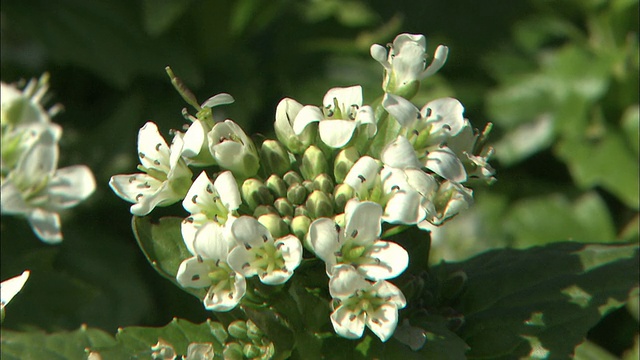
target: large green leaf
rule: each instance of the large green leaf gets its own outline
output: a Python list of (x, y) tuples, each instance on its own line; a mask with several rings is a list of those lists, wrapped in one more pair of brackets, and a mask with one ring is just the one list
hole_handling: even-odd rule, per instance
[(67, 331), (48, 334), (42, 331), (37, 331), (21, 332), (3, 329), (1, 340), (1, 358), (4, 360), (35, 360), (39, 359), (58, 360), (63, 360), (86, 359), (87, 355), (84, 349), (103, 346), (112, 346), (116, 343), (112, 336), (101, 330), (90, 328), (84, 326), (74, 331)]
[(461, 263), (439, 265), (448, 272), (463, 270), (468, 276), (467, 287), (454, 307), (465, 315), (466, 322), (459, 334), (471, 348), (467, 355), (469, 359), (559, 358), (567, 358), (573, 353), (575, 346), (582, 342), (588, 331), (608, 312), (623, 305), (632, 289), (638, 286), (638, 246), (634, 244), (585, 244), (564, 242), (522, 250), (505, 249), (488, 252)]

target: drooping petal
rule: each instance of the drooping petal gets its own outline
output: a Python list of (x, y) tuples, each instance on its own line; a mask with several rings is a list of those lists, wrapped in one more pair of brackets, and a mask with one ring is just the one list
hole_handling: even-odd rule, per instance
[(48, 207), (55, 209), (65, 209), (76, 205), (90, 196), (95, 190), (96, 186), (95, 179), (92, 172), (87, 166), (81, 165), (77, 165), (58, 169), (48, 185), (49, 201)]
[(398, 244), (389, 241), (379, 240), (370, 248), (364, 256), (376, 259), (376, 263), (372, 264), (363, 264), (358, 266), (358, 270), (368, 279), (377, 280), (391, 279), (397, 277), (406, 270), (409, 262), (409, 257), (407, 251)]
[(176, 279), (181, 286), (193, 288), (202, 288), (211, 285), (211, 281), (208, 275), (215, 261), (210, 260), (206, 260), (196, 256), (183, 260), (177, 271)]
[(467, 180), (467, 175), (463, 165), (459, 159), (451, 150), (446, 147), (441, 147), (437, 149), (430, 151), (424, 161), (424, 166), (446, 179), (458, 183), (463, 182)]
[(436, 50), (432, 63), (427, 67), (425, 71), (420, 78), (424, 78), (434, 74), (441, 68), (442, 68), (446, 61), (448, 56), (448, 47), (443, 45), (439, 45)]
[(385, 110), (392, 116), (404, 127), (410, 127), (416, 122), (421, 115), (419, 109), (408, 100), (400, 96), (388, 93), (385, 93), (382, 104)]
[(147, 194), (141, 192), (136, 196), (137, 202), (131, 206), (130, 211), (133, 215), (142, 216), (149, 214), (155, 207), (162, 206), (167, 206), (175, 203), (182, 199), (182, 196), (174, 192), (167, 182), (163, 182), (158, 189), (151, 193)]
[(224, 105), (233, 103), (235, 100), (230, 94), (226, 93), (220, 93), (211, 97), (201, 104), (202, 109), (203, 108), (208, 107), (208, 108), (212, 108), (216, 106)]
[(331, 314), (330, 318), (335, 331), (339, 335), (345, 338), (352, 339), (357, 339), (362, 337), (365, 325), (365, 313), (356, 314), (345, 306), (340, 306)]
[(44, 210), (39, 208), (36, 208), (27, 214), (27, 218), (31, 227), (38, 238), (47, 243), (52, 244), (60, 243), (63, 239), (61, 231), (61, 227), (59, 215), (57, 213)]
[(355, 121), (349, 120), (321, 120), (318, 128), (321, 140), (330, 147), (335, 148), (340, 148), (346, 145), (351, 139), (357, 125)]
[(396, 328), (398, 320), (398, 310), (394, 305), (388, 304), (384, 304), (373, 311), (367, 312), (366, 324), (372, 331), (382, 342), (386, 342), (393, 334)]
[(392, 167), (401, 169), (409, 167), (419, 168), (423, 166), (418, 159), (412, 146), (406, 138), (402, 136), (398, 136), (395, 140), (387, 145), (383, 150), (381, 155), (381, 159), (384, 164)]
[(385, 47), (378, 44), (373, 44), (370, 48), (370, 54), (374, 60), (378, 61), (387, 71), (391, 71), (391, 65), (387, 60), (388, 52), (386, 48)]
[(293, 130), (296, 135), (300, 135), (309, 124), (320, 121), (320, 120), (324, 119), (324, 115), (322, 112), (322, 110), (315, 106), (310, 105), (306, 105), (300, 109), (293, 122)]
[(370, 288), (371, 284), (367, 281), (364, 278), (353, 266), (346, 264), (342, 264), (335, 267), (329, 283), (329, 291), (332, 297), (337, 299), (344, 300), (353, 295), (360, 290), (365, 290)]
[(237, 210), (242, 202), (241, 196), (235, 179), (233, 175), (230, 171), (225, 171), (219, 175), (214, 182), (213, 185), (220, 197), (220, 199), (225, 207), (230, 210)]
[(357, 243), (363, 245), (371, 243), (377, 239), (381, 232), (381, 225), (382, 209), (380, 205), (374, 202), (364, 201), (365, 202), (360, 202), (352, 208), (349, 208), (350, 211), (345, 213), (346, 226), (344, 231), (345, 237), (350, 237)]

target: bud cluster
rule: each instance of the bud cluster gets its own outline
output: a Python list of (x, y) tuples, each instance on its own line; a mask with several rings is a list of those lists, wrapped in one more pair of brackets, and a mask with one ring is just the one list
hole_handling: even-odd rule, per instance
[[(408, 269), (410, 255), (400, 244), (381, 239), (383, 223), (407, 226), (439, 226), (473, 203), (473, 192), (468, 186), (474, 181), (492, 183), (494, 170), (487, 164), (493, 150), (483, 147), (490, 128), (479, 134), (463, 116), (464, 108), (458, 100), (451, 98), (435, 99), (418, 108), (410, 102), (422, 79), (436, 72), (445, 62), (448, 50), (440, 45), (430, 66), (426, 65), (426, 41), (423, 35), (400, 34), (387, 50), (379, 45), (372, 46), (371, 55), (384, 67), (383, 94), (376, 107), (364, 103), (361, 85), (327, 90), (321, 105), (304, 105), (290, 98), (282, 99), (276, 108), (274, 126), (276, 138), (256, 143), (232, 120), (214, 122), (213, 107), (232, 102), (230, 94), (219, 94), (201, 104), (168, 68), (172, 82), (186, 101), (196, 109), (196, 116), (182, 112), (189, 122), (184, 133), (176, 131), (169, 147), (153, 123), (147, 123), (140, 131), (138, 142), (141, 173), (113, 176), (110, 184), (115, 193), (133, 204), (132, 215), (148, 215), (157, 206), (166, 206), (180, 201), (188, 214), (181, 226), (183, 240), (192, 257), (182, 260), (176, 278), (180, 286), (207, 289), (203, 304), (211, 311), (228, 311), (237, 307), (255, 283), (248, 279), (255, 276), (265, 285), (284, 285), (291, 278), (304, 257), (324, 261), (333, 311), (329, 320), (339, 336), (360, 339), (366, 326), (384, 342), (391, 337), (398, 323), (398, 311), (407, 305), (404, 293), (390, 281)], [(226, 348), (225, 353), (252, 358), (268, 351), (248, 334)], [(244, 333), (244, 323), (234, 325), (230, 332)], [(193, 168), (201, 168), (196, 179), (192, 180)]]

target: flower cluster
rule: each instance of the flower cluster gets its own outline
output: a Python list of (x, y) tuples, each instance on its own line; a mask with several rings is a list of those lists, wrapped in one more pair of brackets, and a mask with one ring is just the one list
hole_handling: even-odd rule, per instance
[[(304, 259), (323, 261), (333, 311), (329, 319), (338, 335), (348, 338), (361, 338), (366, 326), (384, 342), (392, 336), (398, 323), (400, 310), (408, 304), (404, 294), (392, 281), (408, 269), (410, 261), (409, 253), (398, 243), (383, 239), (383, 229), (389, 225), (416, 226), (438, 226), (472, 204), (474, 192), (468, 187), (473, 181), (492, 182), (494, 170), (487, 164), (493, 150), (483, 147), (488, 130), (480, 134), (464, 117), (462, 104), (454, 98), (435, 99), (418, 108), (409, 99), (415, 94), (422, 79), (435, 73), (446, 61), (448, 49), (440, 45), (433, 61), (427, 66), (426, 41), (423, 35), (400, 34), (387, 49), (379, 45), (371, 46), (371, 55), (384, 67), (383, 94), (375, 107), (365, 104), (361, 85), (327, 90), (320, 106), (304, 105), (291, 98), (282, 99), (276, 108), (274, 126), (277, 140), (265, 140), (256, 145), (233, 120), (214, 122), (213, 107), (234, 102), (229, 94), (219, 94), (200, 104), (173, 73), (168, 70), (173, 83), (185, 100), (198, 111), (195, 116), (183, 112), (190, 122), (185, 133), (175, 131), (171, 147), (166, 144), (154, 123), (147, 123), (139, 132), (138, 143), (141, 173), (113, 176), (110, 184), (115, 193), (132, 204), (131, 213), (140, 216), (147, 215), (157, 206), (166, 206), (180, 201), (187, 213), (181, 226), (184, 244), (192, 256), (183, 260), (175, 276), (182, 287), (207, 289), (203, 304), (211, 311), (229, 311), (241, 304), (253, 277), (265, 285), (286, 284)], [(193, 168), (200, 168), (198, 177), (192, 182)]]
[(59, 212), (76, 205), (90, 196), (95, 190), (95, 179), (90, 169), (83, 165), (76, 165), (58, 169), (59, 148), (58, 143), (62, 133), (61, 127), (50, 120), (60, 109), (60, 105), (45, 110), (42, 103), (48, 89), (48, 76), (44, 75), (38, 80), (32, 79), (22, 90), (14, 85), (1, 83), (1, 130), (2, 148), (0, 160), (1, 184), (1, 214), (25, 215), (38, 238), (47, 243), (59, 243), (63, 239), (60, 222)]

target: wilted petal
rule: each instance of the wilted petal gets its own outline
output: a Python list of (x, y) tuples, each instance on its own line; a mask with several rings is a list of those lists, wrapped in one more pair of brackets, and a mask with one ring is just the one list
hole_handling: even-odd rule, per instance
[(443, 45), (439, 45), (436, 50), (434, 57), (434, 59), (431, 64), (427, 67), (425, 71), (420, 78), (424, 78), (432, 75), (442, 68), (446, 61), (448, 56), (448, 47)]
[(226, 93), (221, 93), (213, 96), (208, 99), (203, 103), (201, 105), (202, 109), (206, 107), (211, 108), (217, 106), (229, 104), (233, 103), (235, 101), (234, 99), (230, 94)]

